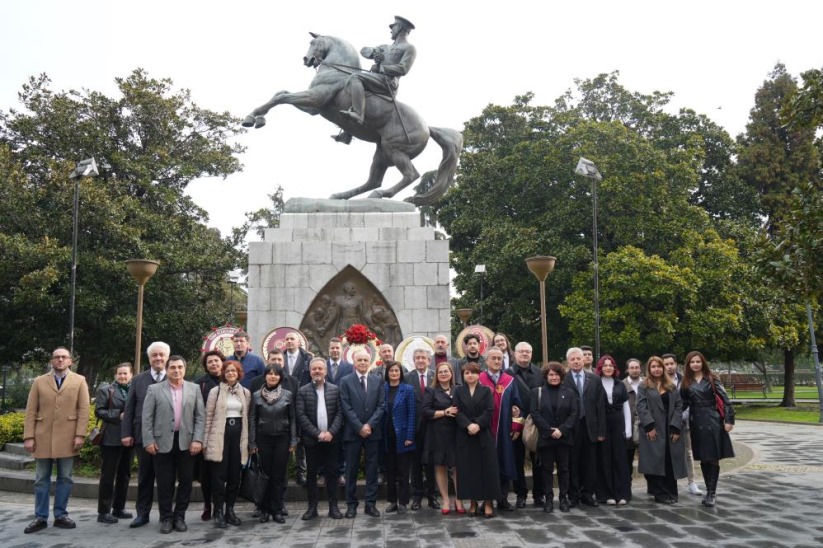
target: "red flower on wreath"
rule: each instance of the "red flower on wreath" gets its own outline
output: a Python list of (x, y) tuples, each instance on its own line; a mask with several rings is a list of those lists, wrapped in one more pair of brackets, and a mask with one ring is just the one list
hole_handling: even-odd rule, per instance
[(348, 328), (343, 336), (344, 336), (348, 344), (366, 344), (378, 337), (366, 326), (362, 324), (353, 324)]

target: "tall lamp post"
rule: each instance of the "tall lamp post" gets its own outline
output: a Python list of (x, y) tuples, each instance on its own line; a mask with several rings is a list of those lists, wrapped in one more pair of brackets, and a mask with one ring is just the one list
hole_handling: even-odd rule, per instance
[(93, 177), (99, 174), (94, 158), (89, 158), (79, 162), (68, 178), (74, 179), (73, 213), (72, 248), (70, 294), (69, 321), (69, 354), (74, 357), (75, 315), (76, 278), (77, 268), (78, 228), (79, 220), (79, 182), (82, 177)]
[(535, 276), (539, 282), (540, 292), (541, 316), (541, 330), (542, 352), (543, 360), (541, 365), (545, 365), (548, 361), (547, 332), (546, 304), (545, 289), (545, 281), (554, 268), (556, 260), (554, 256), (535, 256), (526, 259), (526, 263), (529, 269)]
[(581, 157), (575, 169), (575, 173), (591, 179), (592, 188), (593, 228), (593, 264), (594, 282), (595, 350), (595, 360), (599, 359), (600, 355), (600, 335), (599, 284), (598, 247), (597, 212), (597, 183), (602, 180), (602, 176), (596, 166), (591, 160)]
[(134, 365), (134, 369), (136, 373), (140, 372), (141, 341), (142, 335), (143, 303), (144, 287), (147, 282), (155, 273), (159, 265), (159, 261), (138, 259), (126, 261), (127, 269), (138, 285), (138, 294), (136, 324), (136, 339)]
[(483, 326), (483, 301), (484, 297), (483, 292), (483, 279), (486, 272), (486, 264), (480, 264), (475, 266), (475, 274), (480, 274), (480, 319), (479, 324)]

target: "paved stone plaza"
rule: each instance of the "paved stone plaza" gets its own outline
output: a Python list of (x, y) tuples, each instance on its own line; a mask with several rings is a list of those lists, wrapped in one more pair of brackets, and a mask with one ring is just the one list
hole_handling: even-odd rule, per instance
[[(0, 544), (9, 547), (72, 547), (115, 546), (119, 548), (211, 545), (222, 546), (344, 547), (349, 546), (434, 547), (447, 546), (479, 548), (486, 547), (544, 546), (615, 547), (622, 546), (727, 547), (820, 546), (823, 542), (823, 496), (823, 427), (739, 422), (732, 436), (736, 444), (743, 444), (739, 467), (722, 474), (718, 492), (718, 506), (712, 510), (700, 506), (700, 498), (686, 494), (682, 481), (680, 503), (670, 507), (654, 504), (645, 494), (645, 482), (634, 480), (634, 501), (627, 507), (576, 508), (567, 514), (546, 515), (532, 507), (489, 520), (452, 515), (444, 516), (429, 509), (376, 519), (360, 514), (353, 520), (318, 519), (307, 523), (298, 519), (305, 508), (303, 503), (288, 504), (290, 514), (285, 525), (259, 524), (248, 518), (241, 527), (220, 531), (199, 520), (200, 504), (193, 505), (188, 515), (189, 532), (159, 535), (156, 508), (152, 515), (152, 523), (140, 529), (129, 529), (127, 520), (111, 527), (96, 523), (96, 500), (72, 498), (68, 509), (79, 527), (68, 531), (52, 528), (27, 536), (22, 531), (33, 516), (33, 495), (0, 492)], [(250, 505), (243, 504), (240, 519), (249, 517)]]

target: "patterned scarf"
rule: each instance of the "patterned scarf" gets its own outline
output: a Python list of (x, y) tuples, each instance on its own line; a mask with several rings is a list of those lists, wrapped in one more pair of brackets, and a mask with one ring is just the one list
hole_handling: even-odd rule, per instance
[(265, 385), (261, 390), (261, 395), (268, 404), (272, 404), (278, 400), (281, 396), (282, 392), (280, 384), (273, 389), (269, 389)]

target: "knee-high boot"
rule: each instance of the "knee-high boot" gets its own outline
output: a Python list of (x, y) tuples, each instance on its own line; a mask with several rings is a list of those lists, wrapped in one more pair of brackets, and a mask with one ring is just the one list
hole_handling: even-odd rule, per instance
[(716, 491), (717, 485), (719, 478), (720, 468), (719, 464), (711, 464), (711, 480), (710, 485), (707, 485), (707, 499), (706, 506), (715, 506), (716, 502)]
[(706, 488), (706, 494), (701, 501), (703, 505), (707, 505), (708, 498), (711, 491), (712, 480), (713, 474), (713, 467), (711, 463), (701, 461), (700, 465), (704, 481)]

